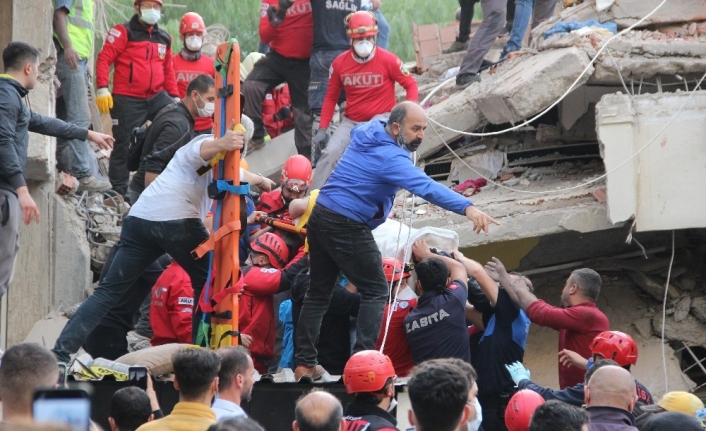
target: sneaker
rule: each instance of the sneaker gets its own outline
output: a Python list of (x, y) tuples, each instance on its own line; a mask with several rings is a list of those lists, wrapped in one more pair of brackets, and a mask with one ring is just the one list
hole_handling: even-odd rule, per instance
[(95, 192), (100, 192), (107, 191), (111, 189), (111, 184), (107, 181), (103, 181), (98, 179), (92, 175), (79, 179), (79, 183), (78, 190), (80, 192), (84, 191)]
[(450, 54), (450, 53), (466, 51), (468, 50), (469, 42), (469, 40), (463, 42), (456, 40), (445, 50), (443, 50), (443, 54)]
[(317, 365), (310, 367), (301, 365), (297, 366), (294, 373), (295, 381), (299, 381), (303, 378), (307, 378), (313, 381), (320, 380), (324, 376), (325, 370), (321, 365)]
[(457, 75), (456, 80), (456, 84), (455, 88), (458, 90), (464, 89), (472, 84), (476, 82), (480, 82), (481, 78), (479, 74), (469, 73), (461, 74)]

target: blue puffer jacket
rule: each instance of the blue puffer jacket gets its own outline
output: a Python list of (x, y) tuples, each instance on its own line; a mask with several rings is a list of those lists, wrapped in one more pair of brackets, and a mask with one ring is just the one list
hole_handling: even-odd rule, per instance
[(351, 133), (351, 142), (318, 197), (317, 203), (339, 214), (368, 225), (372, 229), (383, 223), (391, 210), (395, 195), (401, 187), (434, 204), (462, 215), (473, 202), (429, 178), (423, 171), (414, 165), (407, 150), (397, 144), (384, 128), (386, 123), (380, 120), (373, 120), (355, 127)]

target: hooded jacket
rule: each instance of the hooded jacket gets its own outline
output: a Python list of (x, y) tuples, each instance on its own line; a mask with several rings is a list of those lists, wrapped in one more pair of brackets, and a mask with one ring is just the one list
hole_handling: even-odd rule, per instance
[(26, 168), (29, 131), (46, 135), (67, 139), (85, 140), (88, 135), (88, 130), (59, 120), (32, 112), (21, 100), (30, 92), (10, 75), (0, 75), (0, 188), (16, 193), (16, 189), (26, 185)]
[(402, 188), (436, 205), (464, 216), (467, 207), (473, 205), (471, 201), (430, 178), (420, 169), (414, 165), (407, 149), (398, 145), (395, 141), (385, 130), (386, 121), (373, 120), (355, 127), (351, 133), (351, 142), (324, 187), (320, 191), (317, 203), (339, 214), (364, 224), (373, 229), (385, 221), (392, 207), (396, 193)]

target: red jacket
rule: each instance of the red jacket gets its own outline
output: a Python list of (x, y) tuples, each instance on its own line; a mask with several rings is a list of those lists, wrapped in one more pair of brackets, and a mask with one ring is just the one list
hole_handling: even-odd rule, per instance
[[(589, 347), (595, 336), (602, 332), (610, 330), (608, 318), (597, 307), (595, 303), (587, 302), (567, 308), (553, 307), (542, 300), (538, 300), (529, 305), (526, 312), (531, 322), (542, 326), (546, 326), (559, 331), (559, 341), (558, 350), (568, 349), (576, 352), (584, 358), (591, 357), (592, 353)], [(559, 385), (561, 390), (584, 382), (585, 370), (577, 367), (567, 367), (559, 364)]]
[(396, 55), (379, 47), (375, 47), (373, 58), (363, 63), (359, 62), (350, 49), (338, 56), (331, 65), (329, 82), (321, 113), (320, 128), (328, 128), (334, 112), (341, 90), (345, 90), (346, 98), (345, 116), (351, 120), (357, 122), (369, 121), (376, 115), (390, 112), (396, 104), (395, 83), (399, 83), (406, 91), (406, 101), (418, 101), (418, 88), (416, 82)]
[(270, 45), (270, 49), (280, 55), (292, 59), (310, 59), (313, 43), (313, 20), (312, 9), (310, 0), (298, 0), (288, 9), (284, 21), (277, 27), (273, 27), (269, 21), (267, 11), (270, 6), (278, 7), (279, 0), (262, 0), (260, 17), (259, 33), (261, 41)]
[[(383, 353), (390, 357), (398, 377), (406, 377), (415, 365), (412, 355), (406, 336), (406, 332), (404, 324), (404, 319), (412, 308), (417, 307), (417, 298), (406, 300), (398, 300), (395, 302)], [(374, 350), (380, 350), (385, 331), (390, 304), (386, 304), (384, 311), (381, 330)]]
[(256, 211), (262, 211), (273, 217), (284, 218), (289, 219), (289, 214), (288, 207), (282, 197), (282, 192), (281, 187), (271, 191), (263, 193), (260, 197), (259, 203), (256, 207)]
[(179, 94), (174, 73), (171, 46), (171, 36), (156, 25), (152, 27), (145, 27), (135, 15), (129, 22), (117, 25), (111, 29), (97, 58), (96, 65), (96, 78), (97, 88), (109, 87), (110, 67), (114, 65), (113, 84), (112, 94), (144, 99), (148, 98), (165, 89), (169, 95), (175, 97)]
[[(205, 55), (201, 55), (196, 61), (191, 61), (184, 58), (181, 53), (177, 53), (173, 58), (174, 71), (180, 99), (185, 97), (187, 88), (190, 82), (199, 75), (206, 74), (215, 78), (215, 74), (214, 59)], [(209, 130), (213, 127), (213, 117), (195, 117), (195, 123), (194, 130), (198, 132)]]
[(265, 127), (270, 138), (274, 138), (294, 127), (294, 124), (292, 116), (281, 121), (276, 121), (273, 116), (281, 109), (286, 106), (291, 107), (292, 104), (288, 86), (285, 84), (280, 90), (274, 89), (269, 93), (267, 93), (262, 103), (262, 117)]
[(150, 342), (152, 346), (157, 346), (170, 343), (192, 343), (192, 319), (194, 300), (194, 293), (189, 276), (175, 261), (169, 266), (160, 276), (152, 290), (150, 309), (150, 323), (154, 334)]

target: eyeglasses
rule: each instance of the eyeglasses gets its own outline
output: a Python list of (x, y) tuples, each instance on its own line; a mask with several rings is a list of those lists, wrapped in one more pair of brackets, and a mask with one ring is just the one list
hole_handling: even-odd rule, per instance
[(306, 181), (301, 180), (297, 179), (288, 179), (282, 186), (290, 191), (296, 193), (300, 193), (305, 191), (308, 189), (308, 185)]

